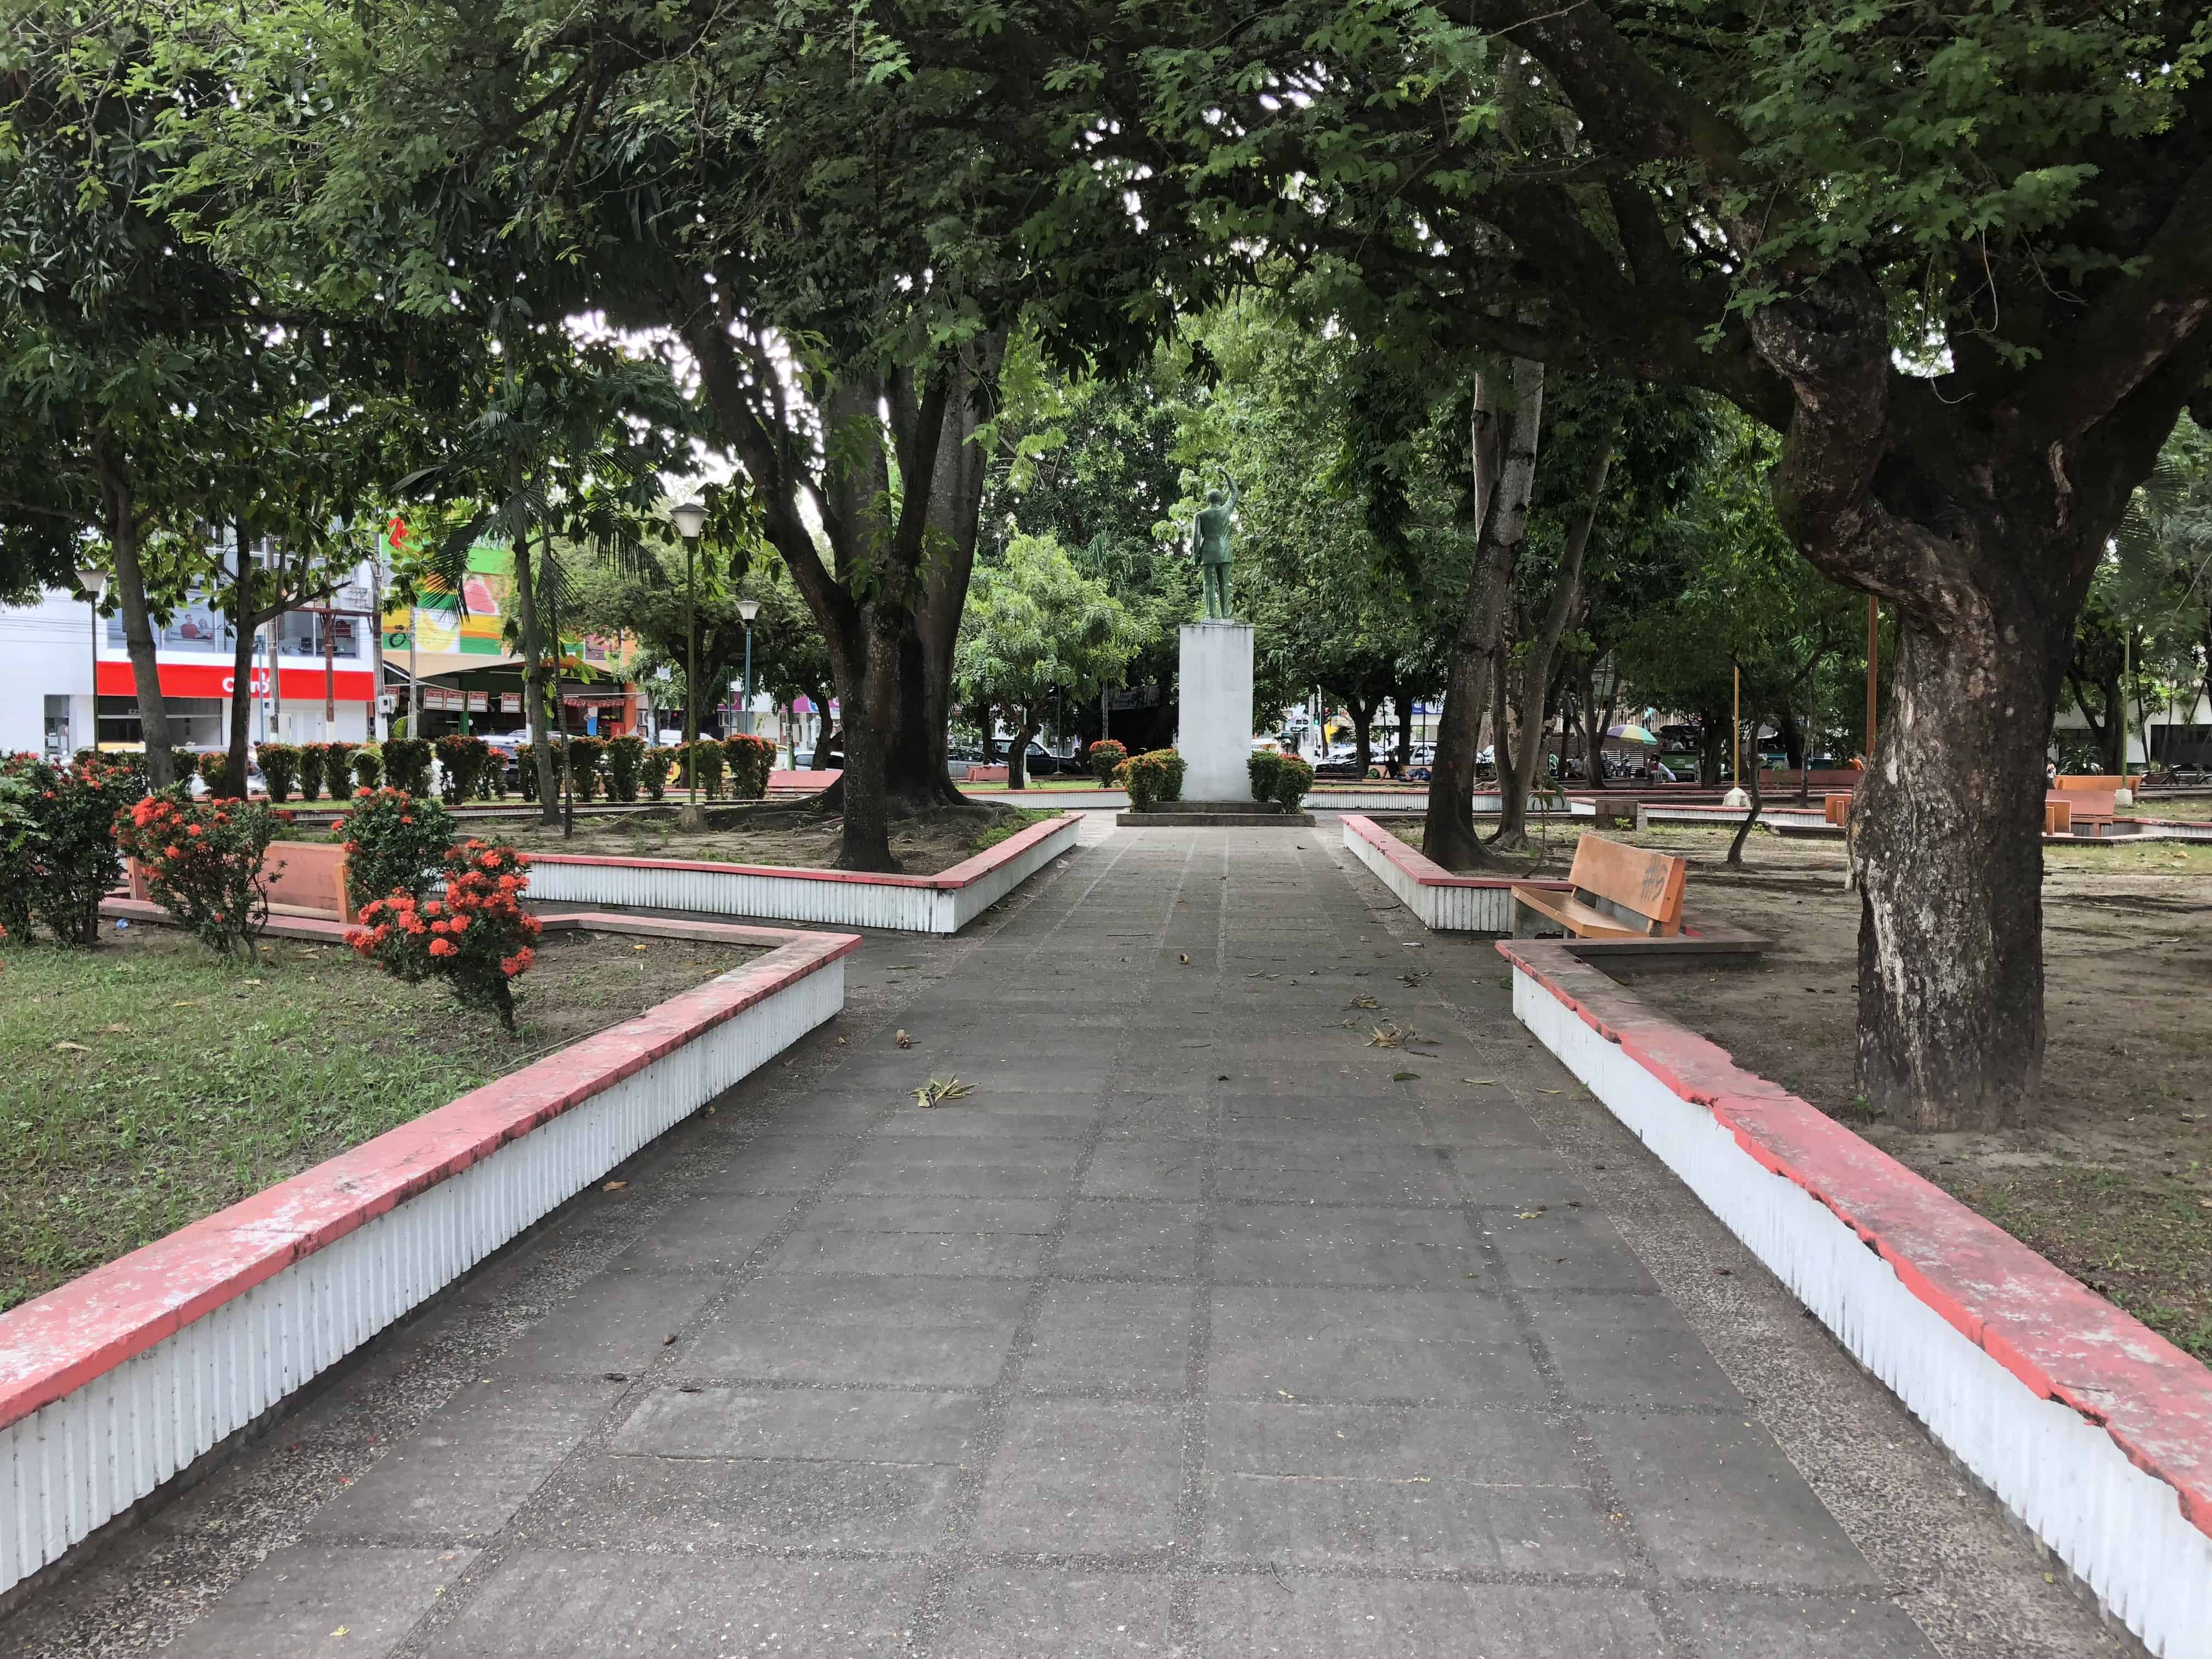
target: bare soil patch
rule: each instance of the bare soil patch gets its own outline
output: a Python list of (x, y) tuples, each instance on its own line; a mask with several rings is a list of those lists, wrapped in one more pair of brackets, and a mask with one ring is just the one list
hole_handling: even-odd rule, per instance
[[(577, 817), (572, 837), (536, 823), (501, 826), (497, 838), (527, 851), (604, 857), (712, 861), (797, 868), (827, 868), (836, 862), (842, 833), (842, 817), (817, 813), (802, 804), (769, 802), (756, 805), (709, 807), (706, 833), (688, 833), (678, 829), (676, 805), (616, 816)], [(988, 804), (946, 808), (895, 821), (890, 843), (902, 873), (936, 875), (1052, 814)]]
[[(1920, 1133), (1869, 1116), (1854, 1088), (1859, 896), (1845, 889), (1843, 844), (1753, 834), (1741, 873), (1724, 866), (1730, 831), (1699, 828), (1614, 836), (1690, 858), (1686, 908), (1771, 937), (1777, 946), (1759, 964), (1614, 973), (1654, 1006), (1729, 1050), (1745, 1068), (1783, 1085), (1854, 1129), (2198, 1358), (2212, 1362), (2212, 1044), (2205, 1037), (2205, 1012), (2212, 1004), (2212, 845), (2166, 843), (2047, 848), (2044, 891), (2048, 1038), (2042, 1091), (2027, 1123), (1989, 1133)], [(1571, 846), (1540, 873), (1563, 874)]]

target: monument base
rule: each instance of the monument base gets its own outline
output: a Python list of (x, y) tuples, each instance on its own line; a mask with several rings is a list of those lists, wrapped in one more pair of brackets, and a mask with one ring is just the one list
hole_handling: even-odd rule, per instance
[(1224, 801), (1188, 799), (1157, 803), (1148, 808), (1133, 808), (1119, 812), (1116, 824), (1122, 827), (1191, 828), (1194, 827), (1281, 828), (1311, 828), (1315, 823), (1311, 813), (1303, 811), (1285, 811), (1273, 802), (1251, 800)]
[(1180, 718), (1176, 747), (1185, 763), (1184, 803), (1220, 803), (1247, 806), (1252, 802), (1248, 767), (1253, 728), (1254, 629), (1250, 624), (1225, 620), (1183, 624), (1180, 635)]

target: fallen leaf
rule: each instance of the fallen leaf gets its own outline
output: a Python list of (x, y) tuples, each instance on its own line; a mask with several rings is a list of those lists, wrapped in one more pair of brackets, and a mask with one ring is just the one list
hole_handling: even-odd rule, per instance
[(889, 964), (888, 971), (901, 971), (918, 969), (922, 964), (911, 963)]
[(897, 1047), (902, 1049), (909, 1049), (912, 1046), (912, 1039), (902, 1028), (896, 1032), (895, 1041)]
[(193, 1007), (199, 1006), (198, 1000), (180, 1000), (173, 1002), (171, 1006), (177, 1008)]
[(343, 1638), (349, 1634), (349, 1627), (342, 1625), (332, 1631), (330, 1635), (333, 1638)]
[[(120, 1034), (129, 1034), (131, 1028), (126, 1025), (118, 1024), (112, 1024), (100, 1028), (104, 1033)], [(2185, 1121), (2192, 1121), (2185, 1117)]]
[(257, 978), (246, 978), (241, 981), (244, 985), (257, 987), (262, 986), (264, 981)]
[(1555, 1089), (1542, 1089), (1536, 1091), (1542, 1094), (1555, 1096), (1560, 1094), (1561, 1091)]
[(1425, 972), (1402, 974), (1399, 976), (1402, 983), (1412, 988), (1418, 988), (1428, 975)]
[(643, 951), (647, 949), (647, 945), (644, 944), (639, 944), (633, 946), (635, 951)]
[(1179, 953), (1179, 963), (1183, 965), (1188, 965), (1190, 958), (1188, 953)]
[(1517, 1218), (1534, 1218), (1542, 1215), (1546, 1211), (1541, 1207), (1516, 1212)]
[(84, 1045), (72, 1042), (64, 1041), (55, 1043), (54, 1048), (57, 1052), (90, 1053), (90, 1049)]
[(603, 1184), (602, 1190), (610, 1192), (623, 1190), (627, 1187), (627, 1182), (623, 1180), (612, 1180)]
[(1418, 1079), (1419, 1074), (1416, 1073), (1408, 1071), (1392, 1073), (1392, 1080), (1396, 1081), (1411, 1080)]
[(672, 1346), (678, 1340), (677, 1334), (670, 1334), (663, 1337), (663, 1346)]
[(1347, 1009), (1370, 1010), (1379, 1009), (1379, 1001), (1374, 997), (1364, 994), (1356, 996), (1345, 1005)]
[(945, 1101), (963, 1098), (974, 1093), (974, 1085), (963, 1082), (956, 1077), (941, 1081), (933, 1078), (912, 1091), (919, 1104), (925, 1108), (933, 1108)]
[(1494, 1086), (1497, 1079), (1463, 1079), (1462, 1083), (1480, 1086)]

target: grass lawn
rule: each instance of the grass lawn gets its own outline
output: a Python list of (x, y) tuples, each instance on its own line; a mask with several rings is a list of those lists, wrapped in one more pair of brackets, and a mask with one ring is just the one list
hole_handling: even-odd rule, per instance
[(10, 941), (0, 945), (0, 1061), (6, 1072), (0, 1091), (0, 1310), (19, 1303), (434, 1108), (471, 1089), (738, 965), (759, 951), (694, 942), (551, 933), (540, 940), (536, 967), (517, 984), (519, 1036), (509, 1039), (490, 1017), (464, 1013), (443, 986), (400, 984), (337, 945), (266, 940), (252, 963), (225, 961), (175, 929), (137, 924), (87, 951)]

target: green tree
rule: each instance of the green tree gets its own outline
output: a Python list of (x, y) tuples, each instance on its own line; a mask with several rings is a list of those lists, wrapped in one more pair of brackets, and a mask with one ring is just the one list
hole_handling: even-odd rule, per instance
[(1056, 693), (1080, 702), (1117, 683), (1138, 642), (1137, 629), (1103, 583), (1082, 573), (1063, 547), (1050, 537), (1020, 535), (1010, 541), (1003, 561), (978, 569), (956, 659), (962, 693), (973, 702), (1007, 711), (1016, 729), (1009, 759), (1009, 787), (1024, 787), (1026, 746), (1043, 725), (1047, 708)]

